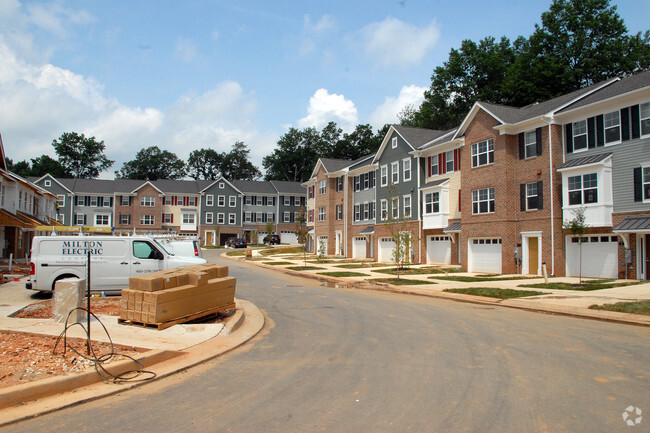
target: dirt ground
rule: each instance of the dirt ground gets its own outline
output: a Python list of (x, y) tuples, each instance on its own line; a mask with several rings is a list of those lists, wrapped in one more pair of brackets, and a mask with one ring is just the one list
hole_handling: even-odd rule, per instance
[[(68, 346), (64, 353), (63, 340), (59, 343), (55, 351), (56, 337), (38, 336), (22, 333), (10, 333), (0, 332), (0, 352), (1, 356), (0, 367), (0, 388), (54, 376), (83, 371), (94, 368), (93, 362), (75, 353), (69, 347), (74, 347), (80, 354), (87, 355), (87, 341), (80, 339), (67, 339)], [(91, 313), (98, 315), (119, 315), (120, 307), (120, 297), (115, 298), (91, 298)], [(15, 317), (26, 318), (52, 318), (52, 303), (51, 299), (32, 304), (21, 310)], [(111, 347), (108, 343), (92, 342), (92, 348), (96, 356), (110, 353)], [(138, 352), (132, 347), (114, 346), (114, 353), (136, 356)], [(106, 363), (121, 361), (124, 357), (118, 355), (113, 357)]]

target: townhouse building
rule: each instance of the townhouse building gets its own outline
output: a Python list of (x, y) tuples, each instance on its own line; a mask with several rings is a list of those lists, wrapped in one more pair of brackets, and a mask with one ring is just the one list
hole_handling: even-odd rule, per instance
[(209, 180), (198, 181), (200, 190), (201, 200), (200, 208), (201, 210), (199, 223), (201, 228), (201, 235), (205, 245), (224, 245), (229, 238), (237, 238), (242, 236), (242, 203), (243, 193), (237, 189), (234, 185), (223, 177), (213, 180)]
[(342, 204), (341, 206), (345, 211), (345, 216), (350, 215), (350, 221), (347, 225), (347, 236), (348, 251), (351, 251), (350, 257), (363, 259), (375, 257), (376, 245), (375, 229), (377, 214), (376, 187), (378, 163), (372, 163), (377, 153), (373, 153), (350, 163), (346, 170), (348, 178), (345, 183), (351, 197), (350, 204)]
[(299, 221), (299, 215), (305, 212), (307, 199), (306, 200), (305, 188), (298, 182), (271, 180), (270, 182), (277, 192), (278, 196), (276, 215), (278, 216), (274, 229), (276, 234), (280, 235), (281, 242), (291, 244), (298, 243), (297, 228)]

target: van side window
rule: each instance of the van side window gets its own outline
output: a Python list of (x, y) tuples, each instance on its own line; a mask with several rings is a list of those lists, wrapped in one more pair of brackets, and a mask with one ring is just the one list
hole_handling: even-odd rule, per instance
[(155, 258), (155, 251), (157, 251), (150, 243), (143, 241), (133, 241), (133, 254), (136, 258), (143, 259), (151, 259)]

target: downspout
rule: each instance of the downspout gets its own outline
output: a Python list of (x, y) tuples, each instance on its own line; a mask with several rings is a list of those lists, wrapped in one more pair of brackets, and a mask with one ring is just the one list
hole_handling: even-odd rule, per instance
[(345, 257), (348, 257), (348, 252), (347, 248), (348, 242), (348, 223), (347, 218), (348, 196), (348, 185), (349, 181), (348, 172), (344, 173), (344, 199), (342, 204), (343, 212), (344, 227), (342, 239), (342, 242), (344, 242), (344, 246), (343, 248)]
[(420, 157), (416, 157), (417, 171), (417, 184), (415, 190), (417, 197), (417, 216), (416, 220), (418, 225), (418, 263), (421, 264), (422, 262), (422, 225), (421, 216), (420, 199), (421, 197), (419, 188), (421, 184), (420, 177)]
[(551, 125), (550, 120), (547, 124), (548, 129), (549, 149), (549, 168), (550, 190), (551, 194), (550, 195), (551, 217), (550, 222), (551, 220), (551, 275), (555, 277), (555, 245), (554, 222), (554, 201), (553, 192), (554, 188), (553, 179), (553, 153), (552, 148), (551, 129)]

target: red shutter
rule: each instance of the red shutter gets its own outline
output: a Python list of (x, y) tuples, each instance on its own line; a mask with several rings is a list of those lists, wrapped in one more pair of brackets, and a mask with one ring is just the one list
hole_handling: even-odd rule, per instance
[(458, 171), (459, 169), (459, 149), (454, 149), (454, 171)]
[(458, 195), (458, 210), (460, 213), (461, 209), (461, 191), (459, 188)]
[(429, 178), (431, 175), (431, 157), (427, 157), (428, 173)]
[(173, 223), (174, 216), (175, 215), (171, 214), (171, 223)]

